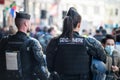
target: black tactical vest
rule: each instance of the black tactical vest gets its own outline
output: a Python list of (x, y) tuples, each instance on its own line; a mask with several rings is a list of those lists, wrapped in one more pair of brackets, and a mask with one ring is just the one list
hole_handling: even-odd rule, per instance
[(78, 74), (88, 74), (90, 70), (90, 58), (88, 54), (87, 55), (87, 51), (85, 43), (85, 39), (82, 37), (75, 37), (77, 38), (72, 38), (72, 40), (71, 40), (67, 38), (59, 38), (58, 43), (58, 45), (56, 55), (55, 63), (54, 68), (55, 66), (55, 71), (56, 71), (60, 74), (75, 74), (73, 75)]
[(29, 42), (28, 44), (29, 40), (29, 39), (30, 38), (26, 37), (21, 40), (18, 39), (14, 40), (15, 39), (14, 36), (10, 36), (8, 40), (6, 51), (7, 52), (15, 52), (13, 51), (17, 52), (16, 51), (20, 53), (17, 55), (18, 65), (18, 70), (6, 70), (6, 78), (8, 78), (10, 80), (24, 80), (25, 76), (26, 77), (28, 76), (24, 73), (31, 74), (32, 73), (32, 69), (30, 72), (31, 66), (32, 68), (31, 61), (32, 63), (31, 58), (32, 56), (29, 51), (29, 45), (28, 47)]

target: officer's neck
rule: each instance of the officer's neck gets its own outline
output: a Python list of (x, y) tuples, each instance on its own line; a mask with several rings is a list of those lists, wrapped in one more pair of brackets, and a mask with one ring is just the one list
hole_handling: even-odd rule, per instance
[(79, 32), (79, 28), (74, 28), (73, 31), (75, 32)]
[(26, 34), (27, 34), (27, 30), (24, 28), (19, 28), (18, 31), (22, 32)]
[(80, 29), (80, 23), (77, 23), (77, 26), (72, 30), (79, 33)]

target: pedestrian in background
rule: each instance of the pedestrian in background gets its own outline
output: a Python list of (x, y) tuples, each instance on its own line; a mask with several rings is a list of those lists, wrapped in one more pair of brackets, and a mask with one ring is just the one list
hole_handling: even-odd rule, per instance
[(120, 52), (119, 51), (115, 49), (115, 40), (114, 36), (113, 36), (109, 34), (107, 35), (106, 36), (102, 41), (102, 44), (104, 44), (104, 48), (106, 52), (108, 58), (107, 59), (106, 68), (107, 66), (106, 79), (107, 80), (118, 80), (118, 79), (120, 76), (118, 72), (120, 71), (119, 68), (120, 70)]
[(100, 31), (101, 30), (96, 30), (96, 35), (95, 33), (94, 38), (101, 42), (101, 41), (104, 37)]

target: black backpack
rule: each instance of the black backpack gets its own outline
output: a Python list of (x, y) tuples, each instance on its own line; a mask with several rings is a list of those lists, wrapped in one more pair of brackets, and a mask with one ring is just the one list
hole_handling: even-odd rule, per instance
[(25, 42), (15, 41), (17, 42), (13, 41), (14, 42), (9, 41), (9, 38), (11, 37), (6, 38), (8, 39), (7, 42), (8, 40), (7, 45), (7, 47), (5, 53), (5, 60), (6, 68), (5, 72), (6, 78), (8, 80), (22, 80), (23, 76), (22, 70), (21, 57), (21, 51), (22, 53), (21, 49), (26, 48), (26, 51), (28, 47), (26, 46), (29, 42), (29, 39), (24, 41)]

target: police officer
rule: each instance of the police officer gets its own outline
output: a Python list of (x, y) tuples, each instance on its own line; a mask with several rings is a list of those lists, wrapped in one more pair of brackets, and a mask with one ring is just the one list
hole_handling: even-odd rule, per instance
[(91, 71), (90, 67), (91, 63), (91, 56), (93, 56), (97, 59), (102, 60), (100, 61), (106, 62), (106, 56), (104, 50), (102, 46), (99, 42), (92, 38), (88, 38), (82, 37), (79, 33), (81, 22), (81, 17), (78, 13), (76, 9), (72, 7), (73, 8), (70, 8), (67, 14), (67, 15), (64, 20), (63, 25), (63, 31), (61, 35), (57, 37), (52, 39), (48, 45), (47, 48), (46, 59), (47, 57), (47, 63), (48, 69), (50, 72), (55, 71), (58, 73), (61, 79), (62, 80), (91, 80)]
[[(5, 56), (4, 52), (5, 54), (6, 49), (18, 51), (20, 51), (20, 56), (21, 64), (20, 68), (21, 68), (19, 72), (21, 72), (19, 73), (23, 75), (21, 76), (20, 74), (20, 78), (18, 80), (35, 80), (35, 77), (39, 78), (41, 80), (47, 80), (49, 75), (49, 73), (48, 73), (45, 61), (43, 57), (43, 54), (41, 46), (37, 40), (32, 38), (27, 35), (27, 31), (28, 33), (30, 29), (30, 15), (26, 13), (22, 12), (16, 12), (16, 14), (15, 23), (18, 29), (18, 31), (15, 35), (9, 36), (5, 38), (3, 38), (0, 42), (0, 57), (1, 61), (0, 62), (1, 62), (0, 69), (1, 67), (0, 76), (0, 80), (17, 80), (17, 79), (13, 78), (17, 76), (16, 74), (14, 77), (5, 79), (5, 77), (8, 77), (7, 73), (5, 73), (6, 71)], [(19, 45), (17, 43), (24, 43)], [(8, 74), (11, 75), (13, 74)], [(25, 47), (26, 46), (28, 47)]]

